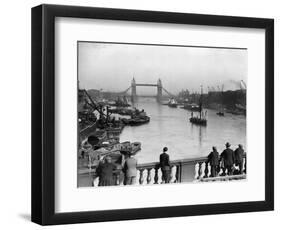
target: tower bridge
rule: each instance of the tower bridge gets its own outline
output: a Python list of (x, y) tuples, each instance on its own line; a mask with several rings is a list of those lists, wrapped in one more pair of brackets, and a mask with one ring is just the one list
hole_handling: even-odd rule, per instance
[(131, 86), (128, 88), (122, 93), (126, 94), (130, 89), (131, 91), (131, 99), (132, 101), (136, 101), (137, 95), (137, 87), (153, 87), (157, 88), (157, 92), (156, 97), (158, 102), (161, 102), (162, 100), (163, 95), (163, 91), (171, 97), (175, 97), (174, 95), (169, 92), (163, 87), (161, 79), (158, 79), (157, 83), (156, 84), (142, 83), (136, 83), (136, 81), (134, 77), (131, 82)]

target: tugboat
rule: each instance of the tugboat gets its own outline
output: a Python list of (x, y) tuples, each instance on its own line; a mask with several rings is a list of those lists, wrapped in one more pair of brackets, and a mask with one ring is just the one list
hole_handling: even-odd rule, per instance
[(207, 125), (207, 121), (206, 117), (207, 111), (203, 112), (202, 99), (203, 90), (202, 89), (202, 85), (201, 87), (201, 93), (199, 101), (199, 117), (197, 116), (193, 116), (193, 112), (192, 111), (191, 116), (189, 120), (192, 124), (198, 125), (205, 126)]
[(168, 106), (172, 108), (177, 108), (177, 104), (178, 105), (175, 99), (173, 97), (170, 101), (169, 99)]
[(222, 111), (220, 111), (216, 113), (218, 116), (224, 116), (224, 112)]

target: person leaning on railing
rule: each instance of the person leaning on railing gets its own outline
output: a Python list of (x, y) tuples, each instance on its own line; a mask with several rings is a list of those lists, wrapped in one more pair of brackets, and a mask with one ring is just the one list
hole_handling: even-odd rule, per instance
[(226, 174), (226, 169), (227, 171), (227, 175), (232, 175), (233, 173), (233, 168), (235, 160), (234, 153), (234, 151), (229, 147), (231, 146), (229, 142), (228, 142), (225, 144), (226, 148), (221, 154), (221, 158), (223, 165), (222, 169), (223, 171), (222, 175), (225, 176)]
[(160, 166), (162, 173), (162, 179), (165, 183), (169, 183), (170, 180), (171, 168), (169, 156), (167, 153), (168, 149), (169, 148), (165, 147), (163, 148), (163, 152), (160, 156)]
[(125, 175), (124, 185), (132, 185), (136, 183), (137, 169), (137, 161), (133, 156), (131, 152), (128, 154), (129, 156), (125, 161), (123, 169), (123, 171)]
[(98, 166), (96, 170), (96, 173), (99, 178), (99, 182), (98, 186), (111, 186), (115, 184), (114, 177), (114, 172), (116, 168), (116, 165), (112, 163), (111, 157), (110, 156), (106, 156), (104, 162), (101, 161)]
[(237, 149), (234, 151), (235, 161), (235, 165), (238, 166), (239, 170), (239, 174), (242, 174), (243, 172), (243, 160), (244, 150), (242, 145), (240, 144), (239, 144)]
[(212, 151), (208, 156), (207, 164), (208, 163), (209, 163), (211, 167), (211, 177), (216, 177), (218, 172), (219, 162), (219, 154), (216, 147), (214, 146), (212, 147)]

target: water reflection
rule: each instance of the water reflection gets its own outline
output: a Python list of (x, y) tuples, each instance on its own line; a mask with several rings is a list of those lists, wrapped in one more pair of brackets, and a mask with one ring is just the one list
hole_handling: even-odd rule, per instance
[(142, 126), (134, 127), (125, 127), (120, 137), (120, 141), (140, 141), (142, 144), (142, 149), (137, 155), (139, 163), (146, 162), (158, 161), (163, 147), (166, 146), (169, 148), (170, 156), (172, 160), (199, 156), (206, 156), (211, 150), (212, 146), (217, 146), (219, 152), (223, 151), (224, 145), (227, 141), (231, 143), (234, 148), (240, 143), (246, 146), (246, 120), (244, 116), (238, 116), (227, 114), (223, 117), (216, 116), (216, 111), (208, 110), (208, 125), (204, 127), (192, 124), (189, 122), (190, 112), (179, 108), (172, 108), (158, 104), (154, 98), (139, 98), (134, 106), (140, 109), (144, 109), (151, 118), (150, 123)]

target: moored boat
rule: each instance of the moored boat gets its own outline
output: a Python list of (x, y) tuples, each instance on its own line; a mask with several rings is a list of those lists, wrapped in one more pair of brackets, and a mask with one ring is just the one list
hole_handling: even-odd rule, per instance
[(191, 123), (198, 125), (206, 126), (207, 124), (207, 120), (205, 118), (195, 117), (191, 117), (190, 120)]
[(134, 117), (129, 119), (125, 118), (120, 119), (122, 120), (122, 121), (125, 125), (136, 126), (148, 123), (150, 121), (150, 117), (146, 116), (137, 116), (139, 117)]
[(125, 155), (128, 156), (126, 155), (132, 154), (130, 155), (135, 155), (137, 152), (141, 150), (141, 142), (132, 142), (132, 143), (128, 141), (125, 142), (121, 143), (120, 144), (120, 152)]
[(169, 107), (173, 108), (177, 108), (178, 104), (176, 100), (173, 98), (169, 100), (168, 105)]
[(218, 116), (224, 116), (224, 112), (220, 111), (216, 113)]
[(199, 105), (198, 105), (194, 103), (185, 103), (183, 107), (182, 108), (187, 110), (199, 112), (200, 110), (200, 109)]

